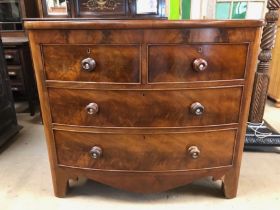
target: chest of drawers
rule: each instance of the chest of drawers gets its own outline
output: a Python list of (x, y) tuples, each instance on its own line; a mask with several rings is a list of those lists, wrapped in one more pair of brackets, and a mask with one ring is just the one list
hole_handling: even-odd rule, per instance
[(187, 184), (195, 180), (209, 176), (216, 180), (222, 180), (225, 197), (232, 198), (236, 196), (245, 131), (259, 44), (261, 21), (179, 21), (153, 20), (110, 20), (80, 21), (29, 21), (24, 23), (29, 35), (41, 104), (52, 174), (55, 195), (59, 197), (65, 196), (69, 178), (84, 177), (121, 189), (141, 193), (151, 193), (163, 191)]

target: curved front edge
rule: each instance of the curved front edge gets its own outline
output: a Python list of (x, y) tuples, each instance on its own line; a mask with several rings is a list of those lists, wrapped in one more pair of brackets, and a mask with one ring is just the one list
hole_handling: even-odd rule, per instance
[(208, 169), (188, 171), (170, 172), (131, 172), (109, 171), (95, 171), (83, 169), (70, 168), (66, 167), (60, 167), (68, 176), (69, 174), (69, 179), (76, 176), (79, 177), (85, 177), (104, 184), (115, 188), (131, 192), (148, 194), (149, 193), (156, 193), (165, 191), (185, 185), (202, 178), (209, 177), (213, 177), (213, 180), (219, 180), (229, 171), (230, 167), (226, 167), (213, 169)]

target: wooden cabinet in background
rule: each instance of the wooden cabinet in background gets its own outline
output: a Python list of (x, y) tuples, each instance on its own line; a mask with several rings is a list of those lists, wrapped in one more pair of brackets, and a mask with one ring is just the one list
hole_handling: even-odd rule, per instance
[(0, 0), (0, 27), (1, 33), (5, 32), (9, 33), (14, 32), (19, 32), (23, 33), (24, 29), (23, 28), (23, 23), (22, 19), (25, 18), (33, 18), (38, 17), (38, 11), (36, 3), (34, 3), (34, 0)]
[(3, 48), (1, 38), (0, 41), (0, 146), (1, 146), (7, 142), (11, 137), (17, 133), (18, 133), (21, 128), (22, 127), (18, 125), (14, 105), (14, 103), (10, 87), (9, 80), (7, 73), (5, 60), (4, 57)]
[(7, 65), (7, 73), (9, 77), (11, 85), (11, 88), (15, 101), (19, 101), (24, 100), (28, 101), (30, 114), (33, 116), (35, 113), (35, 108), (36, 100), (38, 99), (34, 73), (33, 68), (31, 57), (30, 53), (29, 44), (27, 37), (3, 37), (4, 53)]
[(35, 18), (39, 16), (37, 5), (34, 0), (0, 0), (0, 32), (2, 37), (4, 50), (4, 57), (7, 63), (7, 74), (10, 80), (11, 85), (11, 89), (15, 100), (21, 100), (23, 99), (28, 101), (31, 115), (34, 115), (35, 109), (34, 105), (37, 97), (36, 88), (32, 63), (30, 53), (29, 47), (29, 43), (24, 30), (23, 23), (23, 18)]
[(275, 102), (275, 106), (280, 108), (280, 19), (278, 22), (278, 30), (275, 44), (275, 48), (273, 50), (273, 58), (271, 62), (269, 73), (270, 77), (270, 81), (268, 93), (269, 98), (270, 98)]

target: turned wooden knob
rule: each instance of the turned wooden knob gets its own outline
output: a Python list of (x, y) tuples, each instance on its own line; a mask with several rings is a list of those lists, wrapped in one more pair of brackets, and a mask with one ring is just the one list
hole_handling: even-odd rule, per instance
[(102, 153), (103, 153), (101, 148), (99, 146), (95, 146), (90, 150), (90, 154), (93, 159), (98, 159), (102, 157)]
[(197, 146), (191, 146), (188, 150), (189, 154), (193, 159), (197, 159), (199, 156), (200, 155), (200, 151)]
[(204, 112), (204, 107), (201, 103), (197, 102), (196, 102), (192, 104), (190, 108), (191, 113), (197, 116), (199, 116), (203, 114)]
[(90, 58), (85, 58), (87, 59), (82, 60), (81, 65), (83, 70), (90, 72), (94, 70), (96, 67), (96, 63), (94, 59)]
[(86, 110), (89, 115), (94, 115), (98, 113), (99, 109), (98, 105), (95, 103), (91, 103), (86, 106)]
[(193, 69), (198, 72), (205, 71), (207, 69), (208, 65), (207, 61), (201, 58), (197, 58), (199, 59), (194, 60), (193, 65)]
[(9, 54), (5, 54), (5, 59), (8, 60), (13, 60), (14, 58), (14, 56)]

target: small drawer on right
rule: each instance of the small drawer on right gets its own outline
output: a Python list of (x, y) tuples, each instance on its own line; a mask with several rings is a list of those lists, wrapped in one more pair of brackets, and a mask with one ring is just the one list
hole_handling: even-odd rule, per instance
[(199, 82), (208, 81), (220, 81), (242, 79), (245, 77), (246, 69), (246, 63), (249, 45), (246, 42), (241, 44), (184, 44), (186, 45), (176, 44), (165, 45), (167, 44), (151, 45), (148, 46), (148, 79), (149, 83), (183, 83), (201, 81)]

